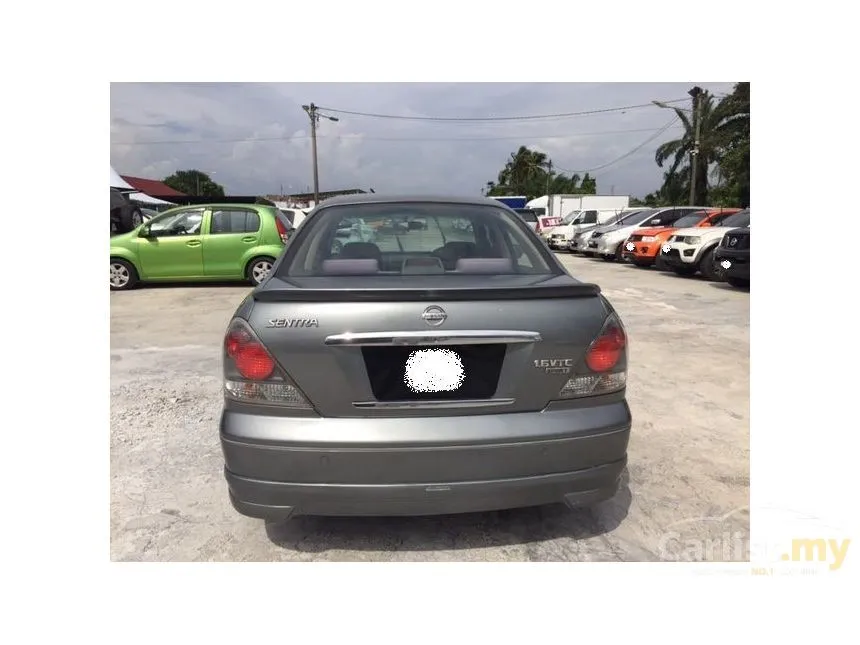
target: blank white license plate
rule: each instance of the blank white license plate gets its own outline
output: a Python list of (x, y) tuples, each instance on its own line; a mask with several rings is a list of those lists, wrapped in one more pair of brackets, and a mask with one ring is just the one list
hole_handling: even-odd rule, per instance
[(457, 390), (462, 386), (466, 376), (462, 359), (458, 353), (449, 349), (424, 349), (411, 352), (406, 362), (404, 379), (407, 386), (410, 390), (417, 393), (440, 392), (448, 392)]

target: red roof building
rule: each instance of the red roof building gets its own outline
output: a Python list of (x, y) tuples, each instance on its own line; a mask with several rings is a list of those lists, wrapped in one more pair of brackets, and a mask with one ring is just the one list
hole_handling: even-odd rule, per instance
[(174, 189), (159, 181), (142, 178), (127, 176), (121, 176), (123, 180), (140, 192), (153, 197), (169, 200), (172, 197), (185, 197), (185, 194)]

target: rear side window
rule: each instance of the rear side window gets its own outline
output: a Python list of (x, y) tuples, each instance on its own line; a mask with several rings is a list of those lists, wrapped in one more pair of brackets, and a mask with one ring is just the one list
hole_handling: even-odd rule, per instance
[(684, 212), (677, 209), (668, 209), (654, 215), (643, 224), (644, 227), (657, 227), (673, 225), (684, 213)]
[[(558, 272), (545, 248), (539, 243), (515, 213), (499, 207), (465, 204), (419, 203), (350, 204), (324, 208), (298, 231), (286, 260), (279, 267), (280, 277), (347, 275), (394, 275), (401, 276), (478, 274), (486, 276), (520, 274), (554, 274)], [(409, 226), (415, 220), (422, 223), (421, 227)]]
[(259, 231), (260, 227), (260, 215), (254, 211), (241, 209), (235, 210), (219, 210), (213, 211), (210, 228), (210, 234), (251, 233)]

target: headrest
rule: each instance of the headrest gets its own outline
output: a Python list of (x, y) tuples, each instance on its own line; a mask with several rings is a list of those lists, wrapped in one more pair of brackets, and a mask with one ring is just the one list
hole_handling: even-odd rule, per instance
[(377, 259), (381, 258), (381, 252), (377, 245), (367, 242), (351, 242), (344, 245), (338, 256), (342, 259)]
[(513, 272), (513, 261), (509, 258), (462, 258), (457, 261), (455, 269), (458, 273), (479, 274), (505, 274)]
[(323, 261), (322, 268), (323, 274), (328, 275), (365, 275), (378, 273), (379, 269), (379, 264), (377, 260), (373, 259), (328, 259)]

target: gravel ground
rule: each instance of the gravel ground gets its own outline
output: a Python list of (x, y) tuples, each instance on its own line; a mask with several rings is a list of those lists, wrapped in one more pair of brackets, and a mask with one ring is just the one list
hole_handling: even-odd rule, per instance
[(749, 516), (749, 293), (723, 285), (560, 253), (573, 275), (600, 285), (624, 319), (631, 341), (628, 399), (634, 417), (627, 478), (616, 497), (591, 510), (571, 511), (561, 505), (490, 513), (424, 518), (297, 518), (284, 525), (270, 525), (238, 515), (229, 504), (223, 476), (217, 426), (220, 409), (220, 342), (231, 313), (250, 288), (242, 286), (161, 286), (111, 294), (111, 558), (120, 561), (227, 561), (322, 560), (575, 561), (744, 560), (748, 558)]

